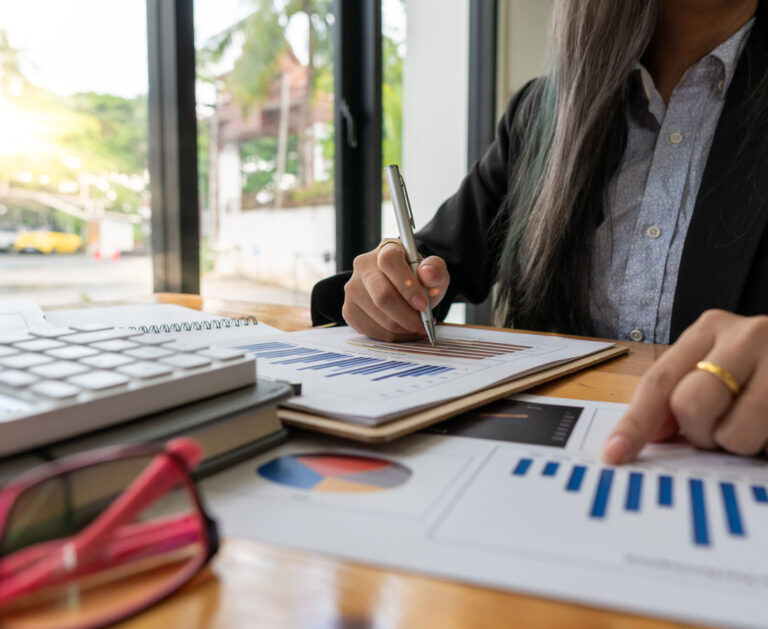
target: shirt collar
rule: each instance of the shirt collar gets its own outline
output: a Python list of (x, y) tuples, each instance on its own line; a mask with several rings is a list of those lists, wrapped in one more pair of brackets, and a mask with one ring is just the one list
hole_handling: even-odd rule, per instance
[(744, 44), (748, 34), (751, 30), (755, 20), (754, 16), (746, 24), (727, 40), (722, 43), (707, 56), (718, 60), (722, 65), (724, 72), (723, 78), (725, 87), (723, 92), (727, 91), (731, 81)]
[[(722, 72), (723, 87), (720, 92), (724, 95), (727, 91), (731, 81), (746, 38), (756, 19), (753, 17), (728, 39), (702, 58), (696, 65), (705, 62), (717, 62)], [(642, 92), (648, 102), (652, 100), (656, 87), (652, 77), (646, 68), (638, 61), (634, 66), (632, 74), (639, 77)]]

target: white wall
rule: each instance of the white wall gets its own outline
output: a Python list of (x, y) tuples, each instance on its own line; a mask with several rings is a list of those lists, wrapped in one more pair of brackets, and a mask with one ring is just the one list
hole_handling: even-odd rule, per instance
[(406, 53), (404, 65), (403, 124), (403, 157), (402, 172), (407, 183), (417, 228), (428, 222), (440, 204), (456, 190), (467, 169), (467, 142), (468, 94), (467, 89), (469, 0), (410, 0), (406, 3)]
[(334, 243), (335, 211), (332, 205), (276, 209), (264, 208), (222, 215), (216, 254), (215, 271), (221, 275), (242, 277), (308, 293), (314, 283), (334, 272), (333, 253), (330, 243)]
[(549, 20), (554, 0), (502, 0), (499, 4), (498, 86), (497, 99), (497, 109), (500, 117), (511, 96), (529, 80), (544, 73), (546, 69), (546, 51), (548, 40)]

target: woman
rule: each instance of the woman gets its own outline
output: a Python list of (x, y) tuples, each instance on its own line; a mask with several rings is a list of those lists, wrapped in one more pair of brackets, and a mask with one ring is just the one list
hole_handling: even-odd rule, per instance
[[(494, 290), (497, 324), (515, 327), (674, 343), (642, 379), (629, 409), (604, 445), (603, 458), (612, 464), (632, 460), (648, 440), (668, 438), (681, 430), (694, 445), (751, 456), (768, 448), (768, 127), (768, 0), (558, 0), (553, 13), (552, 72), (526, 86), (512, 100), (498, 128), (498, 139), (417, 238), (424, 259), (418, 273), (440, 317), (457, 296), (477, 303)], [(424, 334), (418, 314), (426, 306), (397, 242), (384, 241), (376, 250), (358, 257), (346, 287), (342, 318), (357, 331), (385, 340), (403, 340)]]

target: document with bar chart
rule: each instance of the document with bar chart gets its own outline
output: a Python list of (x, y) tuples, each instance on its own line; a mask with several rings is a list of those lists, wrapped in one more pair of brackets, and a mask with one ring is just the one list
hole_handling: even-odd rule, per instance
[(498, 401), (386, 446), (361, 447), (328, 437), (305, 437), (206, 481), (204, 488), (226, 534), (331, 554), (353, 560), (551, 598), (715, 626), (765, 627), (768, 623), (768, 461), (697, 451), (682, 441), (648, 447), (637, 462), (620, 468), (603, 465), (596, 456), (604, 439), (627, 406), (531, 396), (520, 396)]
[(303, 331), (236, 345), (256, 355), (259, 374), (302, 384), (302, 395), (289, 401), (287, 406), (362, 424), (375, 425), (416, 410), (471, 393), (520, 376), (609, 348), (614, 344), (510, 332), (438, 326), (436, 347), (426, 342), (387, 343), (360, 336), (348, 327)]

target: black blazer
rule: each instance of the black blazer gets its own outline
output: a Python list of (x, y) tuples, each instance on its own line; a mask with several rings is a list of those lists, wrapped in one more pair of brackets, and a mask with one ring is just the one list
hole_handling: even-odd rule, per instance
[[(754, 25), (738, 63), (712, 143), (682, 253), (672, 314), (670, 341), (674, 341), (704, 310), (718, 308), (745, 315), (768, 314), (768, 106), (768, 0), (761, 0)], [(473, 166), (456, 193), (440, 207), (432, 221), (417, 234), (418, 248), (424, 256), (437, 255), (445, 259), (451, 278), (448, 294), (435, 313), (438, 318), (444, 316), (451, 302), (457, 299), (478, 303), (487, 297), (496, 276), (498, 252), (489, 249), (489, 228), (506, 195), (510, 167), (519, 153), (516, 118), (526, 87), (512, 98), (498, 127), (496, 139), (480, 161)], [(319, 282), (314, 288), (312, 298), (312, 318), (315, 325), (331, 322), (342, 323), (343, 287), (352, 273), (345, 272)], [(760, 96), (765, 111), (754, 115), (755, 99)]]

